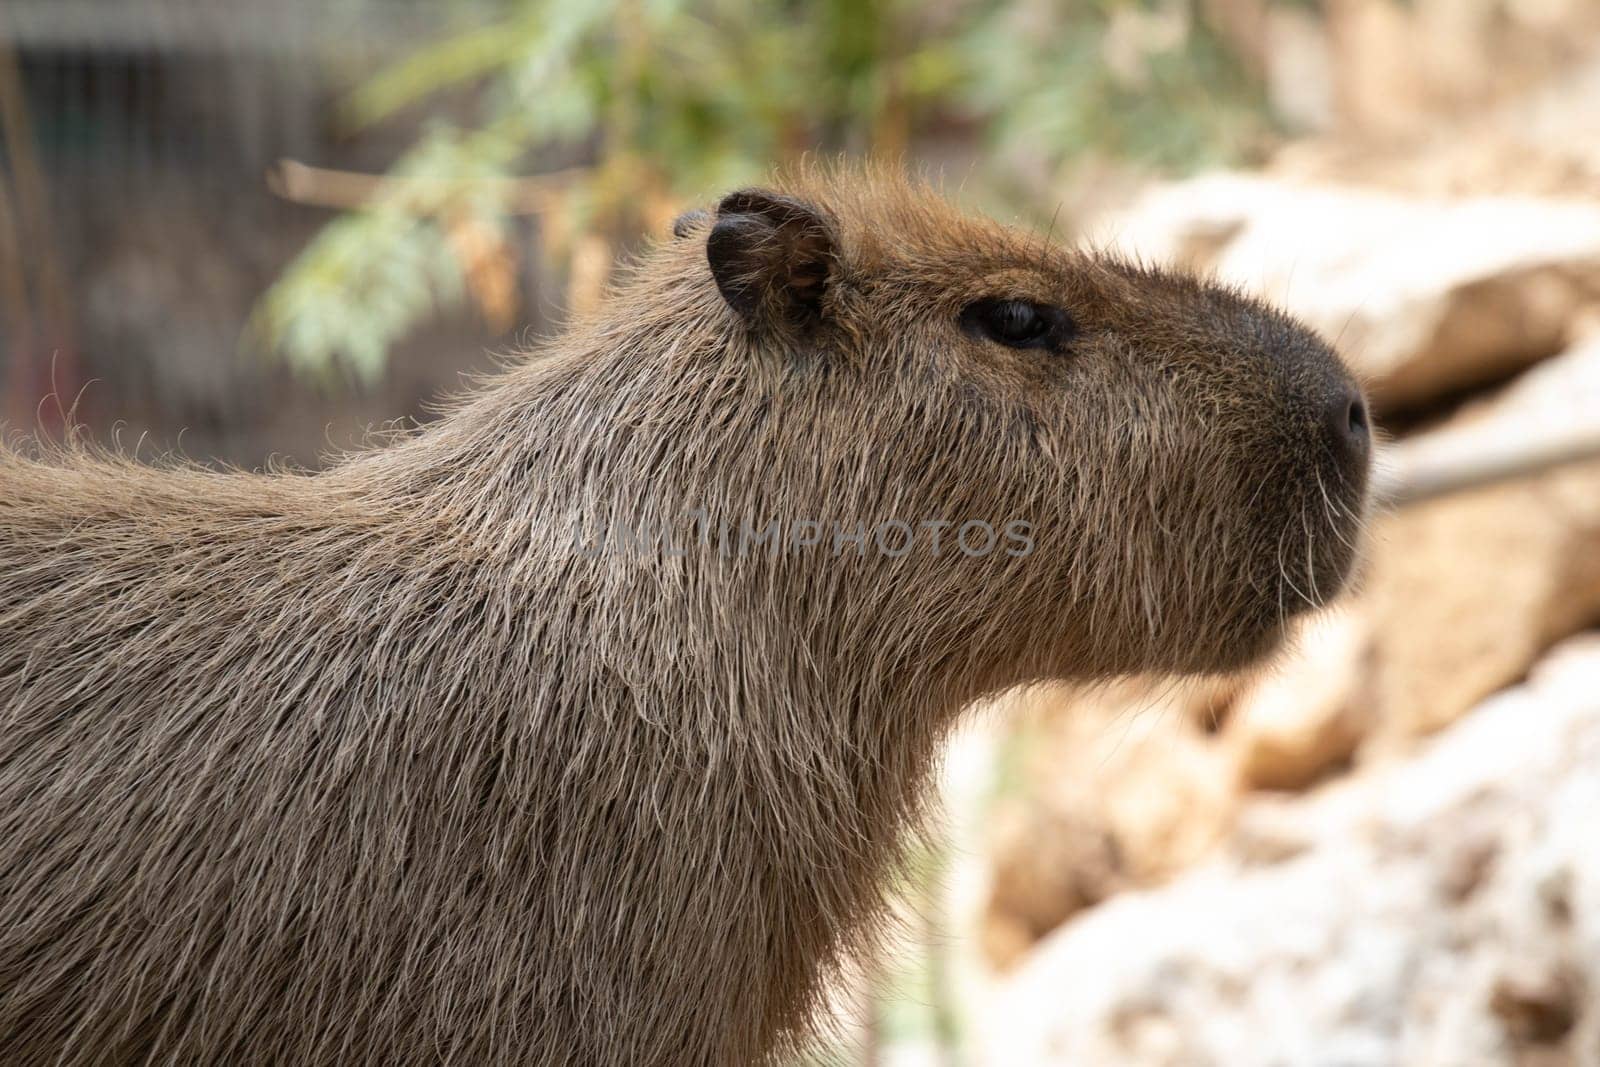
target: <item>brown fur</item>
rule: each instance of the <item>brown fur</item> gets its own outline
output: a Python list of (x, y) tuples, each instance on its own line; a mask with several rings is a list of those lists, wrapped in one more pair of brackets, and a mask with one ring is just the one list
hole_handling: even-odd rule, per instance
[[(83, 448), (0, 452), (0, 1063), (728, 1065), (762, 1062), (804, 1039), (829, 976), (876, 929), (880, 885), (910, 824), (941, 737), (974, 699), (1039, 679), (1233, 668), (1273, 648), (1290, 613), (1332, 595), (1349, 567), (1366, 471), (1332, 461), (1317, 424), (1318, 397), (1347, 379), (1326, 347), (1273, 310), (1201, 282), (1074, 252), (954, 212), (926, 189), (862, 177), (801, 179), (787, 188), (827, 223), (796, 242), (837, 241), (826, 290), (803, 278), (821, 324), (741, 322), (707, 272), (706, 217), (648, 255), (603, 310), (415, 434), (312, 474), (146, 466)], [(576, 552), (573, 525), (678, 528), (693, 507), (714, 527), (773, 519), (1031, 522), (1036, 549), (1025, 556), (814, 548), (736, 553), (690, 538), (686, 552)], [(1081, 331), (1066, 355), (1006, 349), (961, 333), (954, 318), (972, 298), (1023, 295), (1069, 308)]]

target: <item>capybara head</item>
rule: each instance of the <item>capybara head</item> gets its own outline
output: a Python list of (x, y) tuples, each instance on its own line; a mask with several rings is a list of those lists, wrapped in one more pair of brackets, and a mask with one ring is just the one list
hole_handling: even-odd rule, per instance
[[(632, 288), (642, 328), (691, 400), (662, 403), (654, 419), (682, 418), (681, 432), (695, 441), (702, 498), (689, 500), (748, 572), (764, 575), (764, 599), (874, 610), (876, 640), (898, 633), (907, 669), (948, 656), (970, 659), (983, 690), (1041, 678), (1146, 670), (1203, 671), (1240, 667), (1275, 647), (1290, 617), (1333, 596), (1353, 566), (1372, 446), (1362, 394), (1329, 346), (1283, 313), (1219, 285), (1078, 250), (958, 212), (927, 188), (855, 176), (848, 180), (808, 177), (776, 188), (743, 190), (677, 220), (672, 241), (643, 263)], [(807, 630), (836, 632), (850, 620), (811, 621)]]

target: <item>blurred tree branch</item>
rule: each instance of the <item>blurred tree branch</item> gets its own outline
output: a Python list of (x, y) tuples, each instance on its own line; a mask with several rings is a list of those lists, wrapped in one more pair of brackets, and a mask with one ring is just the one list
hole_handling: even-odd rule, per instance
[(1552, 423), (1548, 419), (1505, 415), (1396, 442), (1382, 453), (1374, 494), (1381, 503), (1394, 507), (1412, 506), (1447, 494), (1475, 489), (1583, 461), (1600, 459), (1600, 416), (1586, 422)]
[[(460, 183), (445, 179), (413, 178), (316, 167), (294, 160), (282, 160), (268, 173), (267, 184), (274, 194), (298, 204), (342, 210), (361, 210), (385, 201), (399, 208), (413, 203), (417, 214), (430, 214), (463, 190)], [(537, 214), (557, 208), (562, 193), (588, 172), (578, 168), (538, 176), (485, 179), (475, 183), (472, 191), (485, 193), (509, 214)]]

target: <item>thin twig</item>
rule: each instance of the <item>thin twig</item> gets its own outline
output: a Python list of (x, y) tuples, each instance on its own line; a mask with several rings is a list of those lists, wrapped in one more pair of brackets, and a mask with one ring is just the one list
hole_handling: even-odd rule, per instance
[[(361, 209), (382, 200), (414, 201), (420, 205), (435, 205), (468, 187), (465, 183), (450, 180), (379, 175), (311, 166), (285, 158), (267, 172), (267, 185), (275, 195), (295, 203), (341, 210)], [(532, 177), (475, 179), (470, 187), (494, 192), (508, 214), (538, 214), (550, 211), (562, 190), (587, 172), (579, 167)]]
[(1397, 443), (1386, 450), (1375, 493), (1380, 502), (1396, 508), (1410, 506), (1452, 493), (1491, 485), (1570, 464), (1600, 458), (1600, 409), (1591, 420), (1566, 425), (1552, 424), (1523, 416), (1494, 418), (1456, 430), (1439, 431)]

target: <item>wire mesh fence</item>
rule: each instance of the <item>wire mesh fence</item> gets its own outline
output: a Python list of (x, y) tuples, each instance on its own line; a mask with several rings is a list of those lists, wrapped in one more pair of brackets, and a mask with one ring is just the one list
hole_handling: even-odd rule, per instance
[[(240, 356), (241, 340), (254, 300), (327, 215), (273, 196), (265, 179), (280, 158), (379, 168), (414, 131), (414, 125), (354, 133), (338, 122), (337, 99), (365, 73), (452, 18), (470, 18), (479, 3), (429, 4), (414, 0), (273, 0), (11, 0), (0, 8), (0, 351), (0, 409), (12, 427), (57, 424), (81, 393), (77, 417), (91, 424), (122, 420), (171, 446), (182, 429), (184, 449), (198, 456), (257, 463), (265, 451), (286, 449), (310, 460), (323, 442), (318, 426), (342, 413), (271, 365)], [(403, 372), (391, 387), (403, 395), (372, 402), (374, 418), (407, 408), (412, 387)], [(440, 370), (459, 367), (446, 342)], [(454, 348), (469, 354), (483, 343), (474, 337)]]

